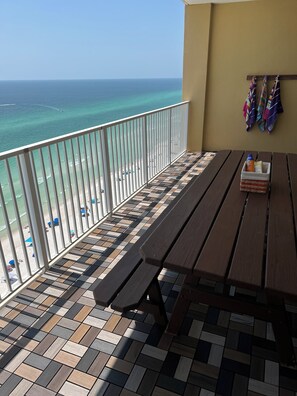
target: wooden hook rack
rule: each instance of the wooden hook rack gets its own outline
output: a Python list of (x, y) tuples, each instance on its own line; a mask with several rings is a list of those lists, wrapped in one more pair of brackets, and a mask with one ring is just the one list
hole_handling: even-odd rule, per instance
[[(279, 80), (297, 80), (297, 75), (279, 75)], [(264, 75), (259, 75), (255, 74), (253, 75), (247, 75), (247, 80), (251, 80), (254, 76), (255, 77), (259, 80), (263, 79), (266, 76)], [(277, 74), (273, 74), (275, 75), (267, 75), (267, 80), (275, 80)]]

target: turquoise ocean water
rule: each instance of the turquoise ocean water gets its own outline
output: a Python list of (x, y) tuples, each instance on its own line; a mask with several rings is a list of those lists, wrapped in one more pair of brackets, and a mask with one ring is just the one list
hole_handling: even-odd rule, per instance
[[(181, 91), (182, 83), (181, 79), (148, 79), (138, 80), (86, 80), (44, 81), (0, 81), (0, 153), (5, 151), (72, 132), (170, 105), (181, 101)], [(12, 207), (12, 202), (8, 185), (4, 175), (4, 164), (0, 162), (0, 180), (9, 216), (10, 223), (15, 223), (15, 214)], [(3, 215), (0, 207), (0, 232), (5, 229)], [(17, 199), (23, 200), (17, 182), (15, 187)], [(20, 215), (25, 216), (24, 208), (21, 206)], [(17, 178), (17, 174), (11, 176)]]
[(181, 79), (148, 79), (138, 80), (87, 80), (45, 81), (0, 81), (0, 152), (65, 134), (104, 123), (176, 103), (181, 101)]

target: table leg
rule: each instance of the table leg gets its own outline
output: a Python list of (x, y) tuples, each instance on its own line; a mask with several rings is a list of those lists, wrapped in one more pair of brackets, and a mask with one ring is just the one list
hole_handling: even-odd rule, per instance
[(293, 346), (291, 334), (290, 333), (288, 320), (283, 299), (274, 296), (268, 295), (267, 298), (269, 312), (271, 316), (271, 321), (275, 337), (276, 343), (276, 347), (280, 357), (280, 361), (286, 364), (296, 366), (296, 359)]
[(185, 294), (183, 289), (185, 285), (196, 286), (199, 282), (199, 278), (195, 278), (188, 275), (185, 279), (181, 290), (177, 298), (169, 323), (167, 327), (166, 332), (174, 335), (178, 334), (180, 328), (183, 320), (189, 308), (191, 301)]

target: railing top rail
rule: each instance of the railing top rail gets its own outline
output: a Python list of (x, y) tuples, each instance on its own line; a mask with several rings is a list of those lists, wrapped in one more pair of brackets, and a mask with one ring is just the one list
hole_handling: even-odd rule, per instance
[(51, 144), (54, 144), (77, 137), (90, 133), (117, 125), (121, 123), (126, 122), (159, 112), (178, 107), (189, 103), (189, 101), (184, 101), (172, 105), (150, 111), (139, 114), (110, 122), (89, 128), (73, 132), (66, 134), (53, 138), (45, 140), (25, 146), (0, 153), (0, 160), (3, 160), (13, 156), (37, 149), (47, 146)]

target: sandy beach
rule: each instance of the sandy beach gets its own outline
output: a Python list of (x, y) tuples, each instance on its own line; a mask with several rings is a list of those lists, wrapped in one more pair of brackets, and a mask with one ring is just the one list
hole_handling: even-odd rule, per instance
[[(79, 196), (73, 196), (66, 201), (66, 208), (64, 203), (60, 202), (59, 209), (53, 207), (53, 202), (51, 202), (51, 207), (53, 219), (58, 218), (60, 223), (56, 226), (49, 226), (50, 218), (49, 211), (43, 210), (43, 221), (45, 229), (47, 255), (50, 261), (54, 259), (60, 253), (74, 242), (107, 214), (107, 204), (106, 202), (103, 178), (96, 183), (96, 197), (91, 196), (93, 191), (79, 192)], [(12, 248), (9, 238), (5, 237), (1, 239), (2, 248), (4, 255), (6, 267), (8, 271), (7, 275), (12, 291), (16, 290), (19, 286), (37, 272), (41, 269), (34, 247), (34, 236), (28, 224), (22, 226), (22, 232), (19, 230), (12, 232), (13, 244)], [(121, 168), (117, 173), (111, 175), (111, 186), (114, 199), (118, 204), (135, 191), (129, 191), (132, 186), (137, 186), (141, 178), (142, 168), (144, 164), (142, 159), (139, 161)], [(0, 295), (3, 300), (6, 296), (11, 292), (2, 266), (0, 266)], [(162, 160), (158, 155), (154, 154), (149, 160), (150, 173), (154, 174), (156, 169)], [(12, 259), (16, 264), (14, 268), (9, 263)], [(160, 146), (159, 156), (162, 151)], [(15, 255), (12, 253), (15, 249)]]

